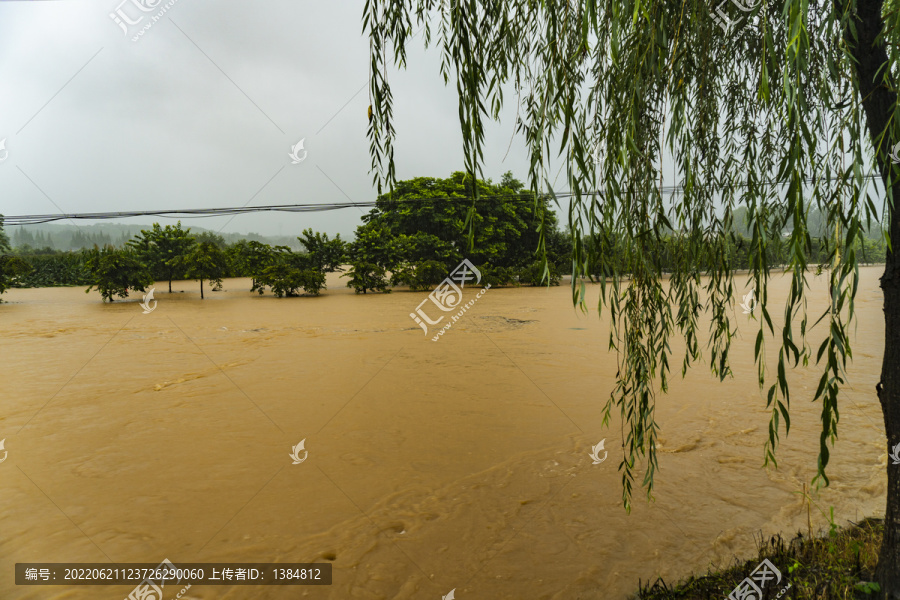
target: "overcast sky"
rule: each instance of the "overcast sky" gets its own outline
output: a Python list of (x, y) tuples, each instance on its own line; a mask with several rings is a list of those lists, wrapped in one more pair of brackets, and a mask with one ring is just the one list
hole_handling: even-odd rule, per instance
[[(9, 215), (334, 202), (375, 200), (366, 135), (368, 98), (368, 42), (361, 29), (362, 0), (317, 1), (281, 0), (259, 2), (178, 0), (136, 42), (131, 39), (166, 3), (145, 14), (130, 0), (71, 0), (63, 1), (0, 1), (0, 140), (6, 139), (7, 158), (0, 163), (0, 214)], [(395, 158), (399, 180), (420, 176), (445, 177), (464, 166), (454, 83), (445, 88), (439, 72), (440, 52), (424, 49), (420, 37), (411, 49), (407, 70), (391, 72), (398, 142)], [(233, 232), (294, 235), (307, 227), (351, 237), (364, 209), (309, 214), (267, 213), (208, 219), (184, 219), (185, 224)], [(497, 181), (507, 169), (525, 181), (528, 162), (523, 138), (517, 135), (504, 161), (514, 129), (515, 105), (507, 105), (505, 117), (486, 130), (485, 175)], [(132, 20), (145, 17), (126, 34), (109, 15), (117, 10)], [(291, 164), (290, 148), (303, 138), (307, 156), (300, 164)], [(137, 217), (119, 223), (175, 222), (164, 218)]]

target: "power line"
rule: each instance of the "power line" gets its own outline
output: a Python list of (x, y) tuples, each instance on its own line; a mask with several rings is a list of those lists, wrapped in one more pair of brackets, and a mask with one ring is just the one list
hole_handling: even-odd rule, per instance
[[(73, 213), (66, 213), (35, 215), (16, 215), (3, 217), (4, 226), (32, 225), (70, 219), (93, 220), (105, 220), (145, 216), (151, 216), (177, 218), (205, 218), (261, 212), (289, 212), (293, 213), (322, 212), (352, 208), (376, 208), (377, 201), (359, 202), (296, 204), (195, 209), (175, 209), (109, 212)], [(464, 203), (471, 203), (472, 197), (427, 197), (387, 200), (388, 205), (395, 203), (399, 205), (454, 200)], [(515, 195), (508, 194), (479, 196), (478, 201), (514, 200), (535, 201), (532, 192), (522, 192)], [(672, 195), (683, 192), (683, 186), (673, 185), (656, 188), (660, 193)], [(809, 184), (840, 180), (840, 178), (806, 179), (802, 183)], [(571, 192), (555, 193), (555, 198), (568, 198), (576, 195)], [(786, 185), (786, 182), (759, 182), (759, 186)], [(583, 192), (582, 197), (603, 196), (602, 192)], [(729, 186), (733, 188), (748, 188), (748, 183), (736, 183)], [(870, 175), (863, 178), (875, 180), (876, 176)]]

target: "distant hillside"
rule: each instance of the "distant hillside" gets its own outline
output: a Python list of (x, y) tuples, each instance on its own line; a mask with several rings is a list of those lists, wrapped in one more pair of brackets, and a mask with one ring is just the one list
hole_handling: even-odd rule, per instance
[[(108, 244), (122, 246), (142, 230), (152, 229), (152, 225), (127, 225), (112, 223), (97, 224), (76, 226), (71, 224), (52, 224), (32, 225), (9, 228), (6, 231), (14, 248), (29, 246), (33, 248), (50, 248), (64, 251), (75, 250)], [(296, 250), (301, 248), (296, 236), (265, 236), (251, 232), (246, 234), (230, 233), (223, 233), (182, 223), (185, 228), (189, 227), (192, 233), (208, 233), (221, 236), (227, 244), (242, 240), (257, 241), (273, 245), (284, 245)]]

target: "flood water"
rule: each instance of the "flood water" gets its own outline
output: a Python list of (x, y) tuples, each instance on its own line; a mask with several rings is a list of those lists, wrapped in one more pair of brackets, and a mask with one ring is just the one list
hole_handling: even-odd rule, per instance
[[(79, 288), (9, 290), (0, 306), (0, 433), (9, 456), (0, 466), (0, 599), (122, 600), (134, 586), (16, 587), (11, 573), (16, 562), (332, 562), (334, 584), (329, 587), (191, 587), (182, 599), (439, 599), (455, 588), (455, 599), (623, 599), (643, 581), (661, 576), (668, 582), (754, 554), (754, 536), (807, 531), (807, 508), (800, 492), (815, 474), (821, 404), (810, 402), (820, 376), (816, 368), (792, 372), (791, 434), (778, 447), (779, 469), (761, 468), (769, 414), (756, 381), (753, 348), (758, 323), (737, 310), (738, 336), (731, 354), (734, 377), (720, 384), (702, 361), (685, 379), (673, 375), (670, 392), (657, 403), (661, 447), (654, 503), (636, 486), (633, 512), (626, 515), (621, 501), (621, 428), (616, 413), (608, 429), (602, 426), (602, 409), (613, 385), (617, 360), (608, 350), (608, 325), (593, 311), (585, 315), (572, 308), (569, 287), (490, 289), (435, 343), (409, 317), (428, 292), (356, 295), (333, 273), (322, 297), (282, 298), (252, 295), (248, 279), (231, 280), (201, 303), (196, 281), (156, 285), (157, 309), (143, 315), (136, 299), (106, 304)], [(887, 457), (881, 412), (874, 392), (883, 356), (882, 267), (862, 268), (853, 362), (840, 404), (839, 438), (828, 465), (832, 486), (815, 496), (811, 516), (813, 530), (827, 525), (820, 511), (833, 506), (837, 524), (884, 514)], [(810, 313), (814, 322), (829, 298), (822, 278), (812, 281)], [(776, 278), (769, 288), (773, 318), (780, 315), (789, 280)], [(603, 438), (609, 459), (593, 465), (588, 451)], [(291, 449), (304, 439), (308, 459), (292, 465)], [(680, 371), (682, 345), (674, 344), (673, 370)], [(822, 335), (821, 323), (810, 338), (815, 350)], [(599, 288), (589, 287), (589, 306), (595, 306)], [(773, 362), (777, 339), (767, 342)], [(165, 600), (180, 592), (167, 586)], [(479, 290), (465, 289), (466, 301)]]

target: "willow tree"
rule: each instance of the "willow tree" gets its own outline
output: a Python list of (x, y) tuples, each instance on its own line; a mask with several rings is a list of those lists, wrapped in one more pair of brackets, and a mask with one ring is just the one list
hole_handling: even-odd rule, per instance
[[(668, 386), (673, 338), (687, 342), (681, 372), (703, 359), (722, 380), (730, 375), (729, 354), (736, 330), (732, 321), (735, 275), (726, 250), (736, 208), (746, 207), (752, 234), (750, 279), (759, 299), (755, 352), (759, 381), (771, 413), (764, 463), (774, 463), (779, 436), (790, 429), (788, 369), (811, 363), (823, 373), (813, 399), (821, 403), (821, 435), (815, 484), (828, 485), (829, 449), (838, 437), (838, 402), (851, 353), (850, 334), (859, 277), (855, 244), (872, 221), (889, 241), (900, 239), (900, 215), (891, 200), (900, 193), (900, 167), (892, 163), (890, 151), (900, 140), (896, 88), (900, 35), (898, 11), (879, 0), (790, 0), (751, 4), (745, 0), (619, 0), (602, 3), (595, 0), (366, 0), (363, 21), (371, 52), (369, 137), (375, 183), (393, 188), (395, 132), (389, 71), (405, 64), (407, 48), (422, 28), (426, 48), (435, 44), (442, 54), (441, 75), (456, 84), (466, 169), (474, 177), (482, 177), (484, 121), (499, 118), (505, 102), (515, 94), (517, 131), (525, 138), (530, 156), (530, 185), (536, 195), (553, 192), (547, 165), (552, 157), (564, 162), (571, 198), (570, 223), (573, 236), (573, 300), (584, 308), (584, 288), (578, 283), (591, 259), (601, 261), (600, 311), (608, 310), (619, 363), (617, 381), (604, 409), (604, 423), (617, 407), (626, 429), (622, 467), (624, 505), (629, 508), (635, 476), (644, 471), (642, 484), (650, 495), (657, 466), (655, 403)], [(888, 448), (900, 443), (900, 255), (889, 247), (881, 285), (885, 300), (886, 337), (882, 375), (876, 391), (884, 413)], [(900, 466), (889, 464), (885, 533), (876, 576), (885, 597), (900, 598)], [(808, 260), (814, 235), (806, 222), (810, 210), (818, 208), (827, 216), (830, 301), (824, 315), (807, 314), (808, 287), (814, 265)], [(783, 267), (791, 281), (781, 324), (773, 324), (767, 289), (774, 267), (765, 250), (788, 229), (789, 263)], [(680, 231), (682, 252), (673, 273), (664, 282), (660, 260), (667, 232)], [(675, 164), (680, 193), (671, 197), (663, 187), (663, 156)], [(806, 339), (816, 321), (826, 334), (821, 346), (812, 347)], [(713, 325), (705, 341), (697, 321), (707, 314)], [(766, 365), (766, 344), (774, 342), (778, 360)], [(603, 249), (616, 247), (616, 262), (605, 261)]]

